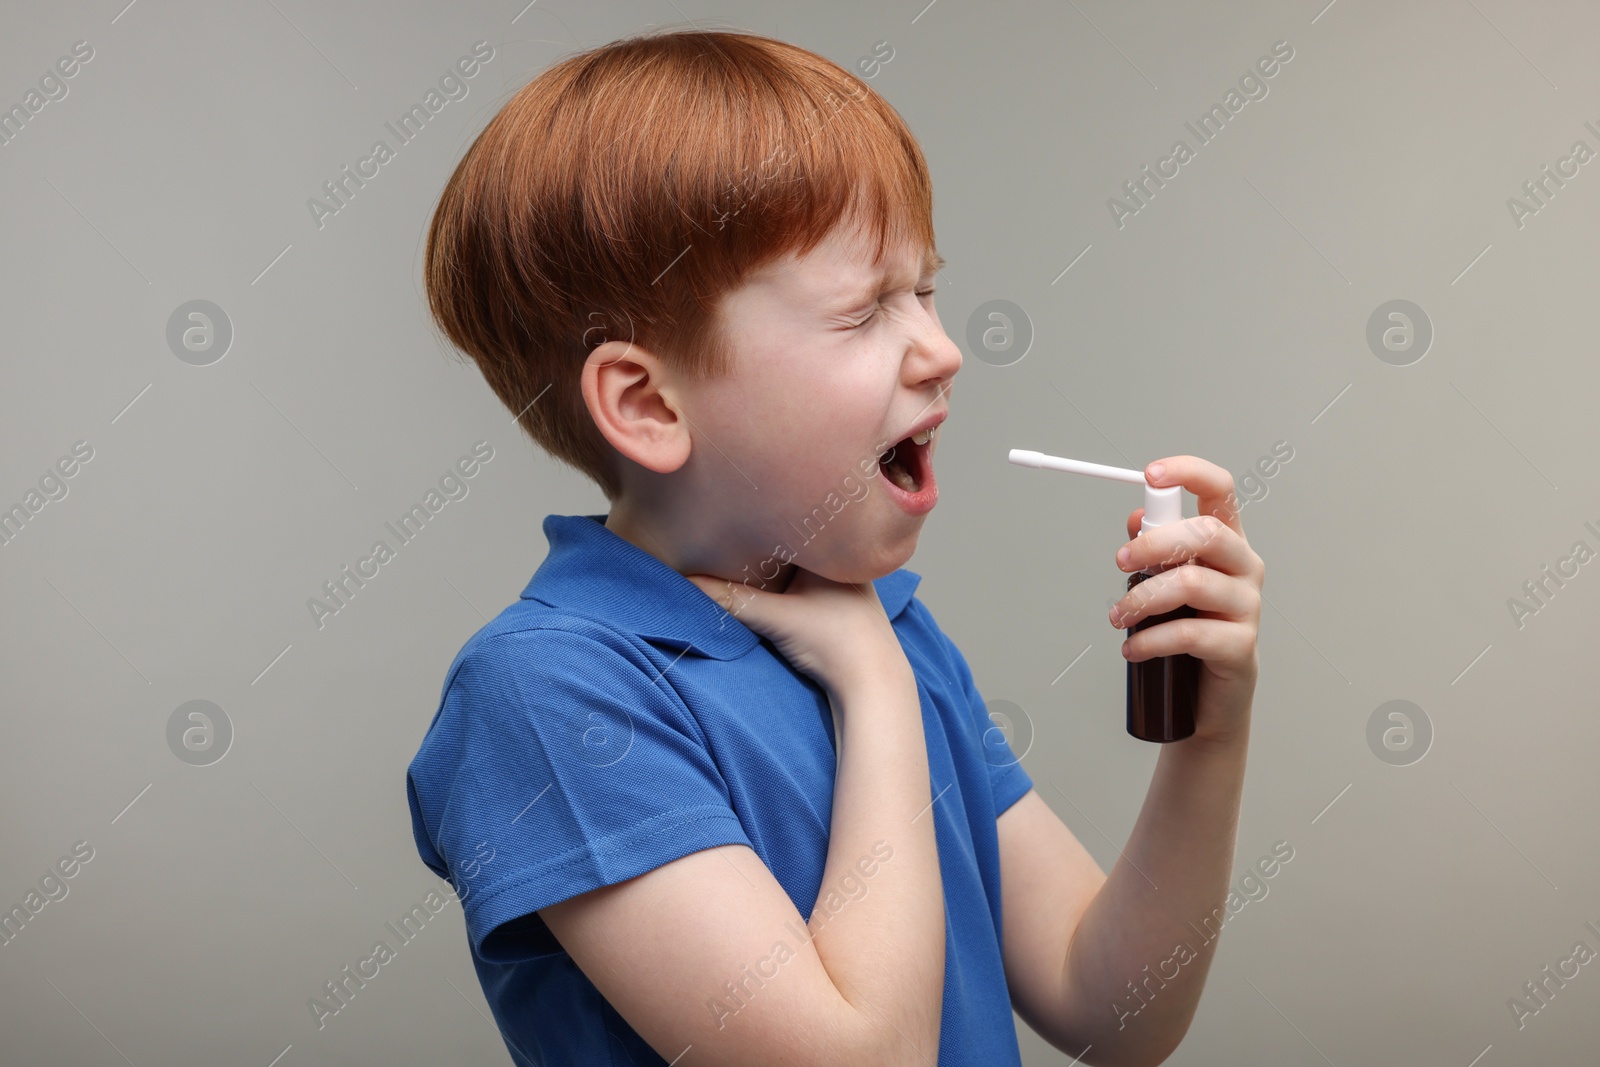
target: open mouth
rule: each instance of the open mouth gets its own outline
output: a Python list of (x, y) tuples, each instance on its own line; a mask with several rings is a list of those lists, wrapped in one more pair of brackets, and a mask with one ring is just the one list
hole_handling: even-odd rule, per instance
[(918, 445), (909, 437), (895, 444), (880, 460), (880, 467), (887, 478), (897, 486), (909, 493), (917, 493), (926, 479), (928, 444)]
[(931, 508), (936, 499), (937, 489), (931, 465), (932, 434), (928, 434), (921, 444), (912, 436), (899, 441), (879, 459), (879, 465), (891, 495), (907, 510), (924, 513)]

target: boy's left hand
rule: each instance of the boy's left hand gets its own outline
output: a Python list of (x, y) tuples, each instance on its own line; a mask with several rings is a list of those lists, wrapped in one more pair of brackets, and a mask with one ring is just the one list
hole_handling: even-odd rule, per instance
[(1265, 565), (1244, 537), (1232, 475), (1214, 464), (1194, 456), (1180, 455), (1157, 460), (1144, 470), (1150, 484), (1160, 487), (1181, 485), (1198, 498), (1199, 515), (1139, 534), (1144, 507), (1132, 511), (1127, 522), (1130, 541), (1118, 551), (1118, 566), (1126, 575), (1155, 565), (1171, 567), (1139, 583), (1111, 608), (1110, 623), (1123, 631), (1147, 616), (1166, 613), (1186, 603), (1198, 610), (1197, 618), (1169, 620), (1127, 637), (1122, 654), (1131, 662), (1186, 652), (1202, 661), (1194, 738), (1212, 742), (1233, 742), (1247, 730), (1258, 669), (1257, 644)]

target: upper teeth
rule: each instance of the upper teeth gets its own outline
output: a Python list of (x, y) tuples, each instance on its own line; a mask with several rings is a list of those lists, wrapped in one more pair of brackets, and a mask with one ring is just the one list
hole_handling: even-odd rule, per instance
[(924, 445), (928, 443), (934, 435), (938, 427), (933, 426), (912, 436), (911, 440), (917, 445)]

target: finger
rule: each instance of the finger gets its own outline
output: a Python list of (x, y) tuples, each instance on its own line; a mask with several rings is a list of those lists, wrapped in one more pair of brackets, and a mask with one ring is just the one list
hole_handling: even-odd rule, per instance
[[(1158, 487), (1182, 486), (1198, 498), (1198, 515), (1213, 515), (1243, 537), (1243, 531), (1239, 516), (1241, 506), (1235, 491), (1233, 478), (1229, 472), (1209, 461), (1190, 455), (1180, 455), (1163, 458), (1147, 466), (1145, 472), (1148, 483)], [(1151, 468), (1159, 464), (1164, 469), (1159, 477), (1151, 478)]]
[(1139, 535), (1145, 508), (1141, 507), (1131, 512), (1128, 519), (1127, 526), (1128, 537), (1131, 539)]
[(1125, 545), (1130, 555), (1126, 563), (1120, 561), (1120, 548), (1118, 567), (1128, 573), (1176, 566), (1191, 558), (1229, 575), (1254, 576), (1259, 565), (1259, 559), (1240, 533), (1214, 516), (1199, 515), (1141, 533)]
[(1182, 618), (1164, 622), (1133, 634), (1124, 642), (1123, 655), (1129, 662), (1139, 662), (1149, 659), (1177, 654), (1186, 654), (1215, 663), (1244, 663), (1249, 661), (1254, 635), (1253, 628), (1247, 624), (1228, 620), (1197, 618)]
[(1111, 625), (1118, 629), (1128, 629), (1144, 619), (1169, 612), (1186, 604), (1196, 609), (1203, 617), (1254, 623), (1259, 620), (1261, 598), (1258, 590), (1249, 582), (1203, 566), (1178, 566), (1141, 582), (1113, 605), (1108, 614)]

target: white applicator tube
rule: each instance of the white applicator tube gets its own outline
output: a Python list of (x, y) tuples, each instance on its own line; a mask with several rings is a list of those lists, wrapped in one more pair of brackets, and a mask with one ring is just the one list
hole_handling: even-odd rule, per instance
[[(1193, 736), (1201, 661), (1183, 652), (1127, 664), (1127, 732), (1140, 740), (1167, 743)], [(1148, 484), (1144, 472), (1043, 454), (1035, 451), (1012, 449), (1009, 454), (1011, 464), (1066, 472), (1143, 485), (1145, 493), (1140, 535), (1158, 527), (1182, 521), (1182, 486), (1155, 487)], [(1127, 630), (1130, 635), (1168, 620), (1197, 616), (1197, 611), (1186, 603), (1169, 612), (1143, 618)], [(1146, 569), (1129, 576), (1128, 591), (1157, 572)]]
[(1144, 514), (1141, 524), (1141, 532), (1182, 519), (1182, 486), (1158, 487), (1149, 485), (1142, 471), (1116, 467), (1018, 449), (1011, 449), (1009, 455), (1010, 462), (1019, 465), (1088, 475), (1107, 479), (1134, 483), (1145, 486)]

